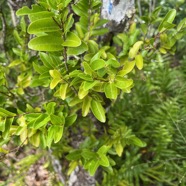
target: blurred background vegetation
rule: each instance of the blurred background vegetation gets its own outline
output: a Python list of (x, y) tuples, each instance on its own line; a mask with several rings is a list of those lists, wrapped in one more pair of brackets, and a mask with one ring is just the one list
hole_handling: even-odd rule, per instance
[[(186, 186), (186, 85), (186, 34), (177, 44), (176, 51), (174, 55), (169, 54), (163, 55), (155, 53), (149, 55), (149, 60), (146, 59), (143, 71), (136, 71), (132, 74), (135, 84), (130, 94), (126, 94), (119, 100), (114, 103), (108, 113), (108, 123), (112, 126), (114, 130), (119, 126), (127, 127), (137, 136), (141, 139), (146, 142), (147, 146), (142, 148), (130, 145), (125, 147), (122, 157), (111, 156), (116, 163), (113, 169), (114, 173), (102, 171), (102, 177), (98, 176), (98, 181), (97, 185), (104, 186)], [(56, 169), (56, 164), (61, 166), (62, 170), (65, 174), (68, 166), (64, 155), (69, 149), (68, 142), (64, 139), (58, 144), (52, 147), (52, 152), (47, 150), (37, 149), (31, 146), (16, 148), (16, 139), (7, 147), (12, 150), (7, 157), (4, 157), (2, 152), (0, 152), (0, 185), (32, 185), (62, 185), (59, 181), (63, 179), (60, 175), (60, 168)], [(15, 50), (17, 43), (15, 36), (20, 29), (18, 25), (19, 20), (13, 15), (17, 9), (25, 4), (30, 5), (33, 1), (17, 1), (1, 0), (0, 5), (0, 65), (0, 82), (3, 78), (3, 72), (7, 70), (4, 65), (17, 58), (17, 50)], [(179, 23), (179, 21), (186, 17), (186, 4), (184, 0), (174, 1), (176, 0), (136, 0), (136, 13), (135, 18), (140, 28), (140, 22), (149, 18), (153, 10), (158, 6), (162, 6), (162, 10), (160, 16), (164, 16), (168, 10), (175, 8), (177, 12), (175, 23)], [(79, 117), (77, 126), (82, 126), (76, 129), (84, 131), (83, 138), (88, 138), (86, 131), (92, 130), (96, 130), (91, 122), (87, 127), (87, 119)], [(17, 77), (17, 72), (11, 71), (10, 81), (15, 82)], [(0, 105), (6, 100), (0, 92)], [(156, 28), (150, 27), (151, 35)], [(18, 101), (21, 107), (22, 98), (20, 97)], [(30, 67), (26, 65), (23, 70)], [(75, 136), (76, 140), (79, 136)]]

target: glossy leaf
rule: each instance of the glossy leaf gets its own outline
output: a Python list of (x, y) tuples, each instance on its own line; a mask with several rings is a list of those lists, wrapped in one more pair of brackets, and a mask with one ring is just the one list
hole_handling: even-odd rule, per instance
[(60, 85), (59, 93), (62, 100), (65, 100), (66, 98), (67, 91), (68, 85), (67, 83), (64, 83)]
[(47, 124), (50, 120), (50, 117), (46, 114), (41, 114), (40, 116), (36, 118), (33, 124), (33, 127), (34, 129), (38, 129), (42, 127)]
[(45, 11), (40, 11), (42, 12), (38, 12), (29, 14), (29, 16), (28, 16), (31, 22), (38, 21), (36, 20), (47, 18), (52, 18), (55, 14), (53, 12)]
[(89, 166), (89, 172), (92, 177), (95, 173), (100, 164), (99, 165), (99, 161), (96, 160), (92, 160)]
[(74, 121), (75, 122), (77, 118), (77, 114), (73, 114), (75, 115), (67, 116), (65, 119), (65, 126), (68, 127), (72, 125), (73, 123), (74, 125)]
[(83, 82), (80, 87), (78, 93), (78, 95), (79, 99), (83, 99), (88, 93), (88, 90), (84, 90), (84, 82)]
[(127, 74), (132, 71), (135, 65), (135, 60), (131, 61), (129, 61), (125, 62), (123, 69), (118, 72), (119, 77), (120, 76), (123, 76)]
[(50, 89), (53, 89), (60, 83), (61, 79), (55, 78), (53, 79), (52, 80), (50, 84)]
[(105, 112), (105, 111), (101, 103), (100, 102), (93, 99), (91, 102), (91, 108), (92, 112), (94, 115), (99, 121), (104, 123), (106, 121)]
[(42, 7), (38, 5), (32, 5), (32, 9), (30, 9), (26, 6), (24, 6), (17, 11), (16, 14), (17, 15), (19, 16), (28, 15), (32, 13), (34, 13), (44, 11), (43, 7)]
[(110, 164), (108, 159), (106, 155), (100, 155), (99, 158), (100, 156), (99, 164), (105, 167), (108, 167)]
[(54, 114), (54, 111), (56, 104), (55, 102), (49, 102), (46, 106), (46, 110), (49, 115)]
[(115, 144), (114, 145), (116, 152), (119, 157), (121, 157), (123, 152), (123, 146), (122, 146), (120, 141)]
[(141, 54), (138, 54), (135, 58), (137, 68), (140, 70), (143, 68), (143, 58)]
[(112, 99), (116, 100), (114, 99), (116, 99), (118, 94), (118, 90), (114, 83), (107, 83), (106, 85), (105, 83), (104, 90), (105, 94), (107, 98)]
[(84, 85), (83, 87), (85, 91), (89, 91), (87, 90), (94, 88), (92, 87), (96, 86), (97, 83), (98, 85), (99, 81), (86, 81), (85, 80)]
[(79, 37), (75, 34), (73, 32), (69, 32), (67, 35), (67, 36), (66, 40), (62, 43), (63, 46), (70, 47), (77, 47), (81, 45), (81, 41)]
[(163, 19), (158, 28), (158, 31), (161, 32), (165, 31), (166, 29), (164, 26), (165, 21), (166, 22), (171, 23), (174, 21), (176, 15), (176, 11), (177, 10), (173, 9), (169, 11)]
[(16, 114), (2, 108), (0, 108), (0, 116), (5, 117), (11, 117), (16, 116)]
[(85, 74), (87, 74), (91, 76), (92, 76), (93, 71), (88, 63), (84, 61), (83, 64), (83, 66)]
[(82, 54), (88, 50), (88, 48), (85, 42), (81, 42), (83, 43), (79, 46), (74, 48), (75, 47), (69, 48), (67, 50), (67, 54), (70, 55), (78, 55)]
[(130, 50), (129, 53), (129, 58), (133, 59), (137, 54), (140, 48), (143, 43), (143, 41), (137, 41)]
[(83, 117), (87, 116), (87, 115), (89, 112), (91, 104), (92, 98), (88, 96), (86, 96), (83, 101), (82, 108), (82, 115)]
[(65, 119), (63, 115), (61, 116), (59, 116), (52, 114), (50, 116), (51, 123), (54, 125), (60, 125), (60, 126), (64, 124), (65, 123)]
[(43, 32), (52, 32), (60, 30), (60, 28), (55, 21), (51, 18), (43, 18), (45, 19), (40, 19), (33, 22), (29, 25), (28, 29), (28, 33), (31, 34), (35, 34)]
[(2, 136), (5, 140), (6, 139), (9, 137), (10, 133), (10, 129), (12, 124), (14, 120), (14, 117), (9, 117), (11, 118), (6, 118), (5, 121), (5, 126)]
[(46, 35), (44, 36), (36, 37), (30, 40), (29, 44), (28, 42), (28, 47), (33, 50), (42, 51), (61, 51), (63, 49), (62, 44), (63, 41), (61, 37), (52, 36), (48, 35)]
[(121, 67), (120, 66), (120, 64), (117, 60), (113, 59), (109, 59), (106, 63), (110, 65), (115, 68)]
[(124, 90), (132, 86), (133, 82), (133, 80), (131, 79), (127, 79), (125, 78), (120, 76), (116, 76), (115, 81), (115, 86), (123, 90)]
[(99, 59), (92, 61), (90, 65), (93, 70), (98, 70), (104, 67), (105, 67), (106, 64), (104, 60), (102, 59)]
[(63, 135), (63, 126), (56, 126), (58, 125), (52, 127), (56, 128), (55, 129), (54, 142), (55, 143), (59, 142)]

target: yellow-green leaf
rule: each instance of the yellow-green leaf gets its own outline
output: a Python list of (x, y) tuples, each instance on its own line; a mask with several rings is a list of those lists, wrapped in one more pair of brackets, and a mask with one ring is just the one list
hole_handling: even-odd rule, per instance
[(114, 145), (116, 152), (117, 153), (120, 158), (123, 152), (123, 146), (122, 146), (120, 141), (118, 142)]
[(90, 109), (91, 103), (92, 98), (88, 96), (86, 96), (83, 101), (82, 108), (82, 116), (84, 117), (88, 115), (86, 114), (88, 114)]
[(92, 100), (91, 103), (91, 108), (92, 112), (94, 115), (99, 121), (104, 123), (106, 121), (105, 110), (100, 102), (95, 100)]
[(176, 15), (176, 11), (177, 10), (173, 9), (169, 11), (164, 18), (160, 24), (158, 28), (158, 31), (161, 32), (165, 31), (166, 29), (164, 26), (165, 21), (166, 22), (171, 23), (174, 21)]
[(5, 117), (11, 117), (16, 116), (16, 114), (2, 108), (0, 108), (0, 116)]
[(130, 50), (129, 53), (129, 58), (133, 59), (137, 54), (140, 48), (143, 43), (143, 41), (137, 41)]
[(28, 47), (33, 50), (40, 51), (61, 51), (63, 49), (62, 42), (63, 42), (62, 38), (57, 36), (46, 35), (44, 36), (36, 37), (30, 40), (29, 44), (28, 42)]
[(73, 32), (69, 32), (67, 35), (67, 36), (66, 40), (62, 43), (62, 46), (71, 47), (77, 47), (81, 45), (81, 41), (79, 37), (75, 34)]
[(51, 81), (50, 85), (50, 89), (54, 89), (58, 84), (61, 80), (62, 79), (55, 78)]
[(104, 91), (107, 98), (112, 99), (116, 100), (114, 99), (116, 99), (118, 94), (118, 90), (114, 83), (106, 83), (104, 87)]
[(143, 58), (141, 54), (138, 54), (135, 58), (137, 68), (140, 70), (143, 68)]
[(132, 71), (135, 65), (135, 60), (131, 61), (126, 61), (122, 70), (121, 69), (118, 73), (119, 76), (123, 76), (127, 74)]
[(63, 83), (65, 84), (61, 84), (60, 89), (60, 96), (62, 100), (65, 100), (66, 98), (66, 96), (68, 85), (67, 83)]
[(61, 77), (61, 75), (59, 71), (57, 70), (50, 70), (49, 72), (51, 76), (51, 77), (60, 79)]
[(88, 93), (88, 90), (84, 90), (84, 82), (83, 82), (80, 87), (78, 93), (78, 95), (79, 99), (83, 99)]

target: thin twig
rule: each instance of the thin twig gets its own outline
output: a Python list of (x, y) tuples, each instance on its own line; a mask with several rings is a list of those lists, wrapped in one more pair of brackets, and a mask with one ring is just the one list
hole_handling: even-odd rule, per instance
[(137, 1), (138, 9), (140, 17), (142, 16), (142, 13), (140, 0)]
[(15, 10), (14, 12), (12, 5), (14, 3), (10, 0), (8, 0), (8, 2), (7, 3), (10, 9), (12, 21), (13, 26), (16, 27), (17, 23), (15, 14)]

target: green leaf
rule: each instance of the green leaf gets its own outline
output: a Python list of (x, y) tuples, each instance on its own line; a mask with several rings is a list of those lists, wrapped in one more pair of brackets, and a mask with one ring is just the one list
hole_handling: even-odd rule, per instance
[(68, 85), (67, 83), (63, 83), (63, 85), (62, 83), (59, 90), (60, 92), (59, 91), (60, 95), (60, 96), (62, 100), (65, 100), (66, 98), (66, 96)]
[(96, 171), (99, 166), (99, 161), (97, 160), (92, 160), (89, 166), (89, 169), (88, 170), (90, 175), (93, 176), (94, 175)]
[(87, 74), (91, 76), (92, 76), (93, 71), (88, 63), (84, 61), (83, 64), (83, 66), (85, 74)]
[(109, 32), (109, 29), (107, 28), (98, 28), (100, 29), (95, 29), (91, 32), (91, 36), (100, 36), (105, 34)]
[(67, 35), (66, 39), (62, 44), (62, 46), (71, 47), (77, 47), (81, 45), (81, 41), (79, 37), (75, 34), (73, 32), (69, 32)]
[(100, 156), (107, 153), (108, 151), (111, 147), (106, 145), (101, 146), (98, 150), (97, 153), (99, 156)]
[(16, 114), (2, 108), (0, 108), (0, 116), (5, 117), (12, 117), (16, 116)]
[(57, 79), (61, 79), (61, 74), (58, 70), (54, 69), (55, 70), (50, 70), (49, 72), (52, 77)]
[(133, 82), (133, 80), (131, 79), (127, 79), (121, 76), (116, 76), (115, 81), (115, 86), (123, 90), (124, 90), (132, 86)]
[(47, 142), (47, 146), (50, 148), (51, 145), (55, 135), (56, 131), (56, 129), (54, 125), (51, 125), (48, 129)]
[(45, 11), (40, 11), (42, 12), (38, 12), (29, 14), (29, 16), (28, 16), (31, 22), (37, 21), (37, 20), (41, 19), (50, 18), (54, 16), (55, 14), (53, 12)]
[(69, 106), (72, 107), (82, 102), (82, 100), (77, 97), (76, 97), (72, 98), (73, 99), (69, 102)]
[(91, 108), (92, 112), (94, 115), (99, 121), (104, 123), (106, 120), (105, 114), (105, 110), (100, 102), (96, 101), (97, 100), (92, 100), (91, 103)]
[(82, 82), (82, 83), (79, 89), (78, 94), (79, 99), (83, 99), (88, 93), (88, 89), (86, 92), (84, 89), (84, 83), (86, 82)]
[(51, 59), (50, 59), (49, 55), (43, 52), (40, 52), (39, 54), (40, 58), (44, 65), (44, 66), (48, 68), (47, 70), (48, 72), (48, 69), (53, 69), (53, 67), (51, 63)]
[(106, 83), (104, 87), (104, 91), (107, 98), (112, 99), (116, 100), (114, 99), (116, 99), (118, 94), (118, 90), (114, 83)]
[(65, 21), (64, 30), (65, 36), (66, 34), (70, 29), (73, 25), (74, 21), (73, 16), (73, 14), (70, 14), (70, 16), (68, 16), (68, 18), (66, 22)]
[(51, 102), (46, 105), (46, 110), (49, 115), (54, 114), (54, 111), (56, 104), (55, 102)]
[(95, 158), (96, 154), (96, 153), (91, 151), (88, 149), (83, 149), (81, 154), (83, 158), (87, 160)]
[(82, 110), (82, 115), (83, 117), (87, 116), (87, 115), (89, 112), (91, 104), (92, 98), (88, 96), (87, 96), (83, 99)]
[(59, 31), (60, 29), (60, 28), (55, 21), (51, 18), (43, 18), (45, 19), (40, 19), (33, 22), (29, 25), (28, 29), (28, 33), (31, 34), (35, 34), (43, 32), (50, 32)]
[(138, 138), (134, 136), (135, 137), (133, 137), (129, 140), (132, 141), (133, 144), (140, 147), (145, 147), (146, 145), (146, 143), (142, 141)]
[(100, 155), (99, 158), (100, 156), (99, 164), (105, 167), (108, 167), (110, 164), (108, 159), (106, 155)]
[(176, 11), (177, 10), (173, 9), (169, 11), (163, 19), (160, 24), (158, 28), (158, 30), (160, 33), (166, 30), (166, 27), (165, 29), (164, 24), (165, 22), (172, 23), (174, 20), (176, 15)]
[(119, 77), (120, 76), (123, 76), (127, 74), (132, 71), (135, 65), (135, 60), (131, 61), (129, 61), (125, 62), (123, 69), (118, 72)]
[(5, 121), (7, 120), (3, 119), (5, 120), (0, 120), (0, 131), (3, 132), (5, 131)]
[(136, 55), (135, 59), (137, 68), (140, 70), (143, 68), (143, 58), (141, 54), (137, 54), (139, 55)]
[(92, 53), (97, 53), (99, 50), (98, 44), (93, 40), (88, 40), (88, 44), (89, 52)]
[(24, 6), (17, 11), (16, 14), (18, 16), (28, 15), (32, 13), (41, 12), (39, 11), (44, 11), (43, 7), (42, 7), (38, 5), (32, 5), (32, 9), (30, 9), (26, 6)]
[(102, 59), (99, 59), (92, 61), (90, 65), (93, 70), (98, 70), (104, 67), (105, 67), (106, 64), (104, 60)]
[(82, 150), (73, 150), (73, 151), (69, 153), (66, 157), (67, 160), (79, 160), (81, 157)]
[(39, 147), (40, 143), (40, 132), (37, 132), (29, 138), (30, 143), (34, 146), (37, 147)]
[(33, 128), (36, 129), (38, 129), (42, 127), (47, 124), (50, 120), (50, 117), (46, 114), (40, 114), (40, 116), (36, 118), (33, 124)]
[(79, 72), (78, 77), (86, 81), (93, 81), (93, 79), (90, 75), (82, 73), (80, 73)]
[(54, 89), (59, 83), (61, 80), (62, 79), (55, 78), (53, 79), (52, 80), (50, 84), (50, 89)]
[(182, 19), (184, 20), (181, 20), (177, 27), (177, 28), (178, 33), (181, 29), (186, 27), (186, 18)]
[(115, 149), (118, 156), (121, 157), (123, 152), (123, 147), (120, 141), (119, 141), (115, 144), (114, 145)]
[(54, 139), (54, 143), (55, 143), (59, 142), (63, 135), (63, 130), (64, 126), (53, 126), (55, 131)]
[(58, 37), (49, 35), (45, 35), (45, 36), (36, 37), (30, 40), (29, 44), (28, 42), (28, 47), (33, 50), (42, 51), (61, 51), (63, 49), (62, 44), (63, 41), (61, 37)]
[(106, 63), (110, 65), (115, 68), (121, 67), (120, 66), (120, 64), (117, 60), (113, 59), (109, 59)]
[(26, 6), (23, 6), (23, 7), (19, 9), (16, 13), (17, 16), (27, 15), (33, 12), (33, 11)]
[(4, 131), (2, 135), (3, 138), (6, 139), (9, 137), (10, 133), (10, 128), (14, 120), (14, 117), (10, 118), (6, 118), (5, 121), (5, 127)]
[(137, 41), (130, 50), (129, 53), (129, 58), (133, 59), (137, 54), (140, 48), (143, 43), (143, 41)]
[(50, 116), (51, 123), (54, 125), (63, 125), (65, 123), (65, 119), (63, 115), (61, 116), (59, 116), (52, 114)]
[(75, 115), (67, 116), (65, 119), (65, 126), (68, 127), (72, 125), (73, 123), (74, 125), (74, 121), (75, 122), (77, 118), (77, 114), (73, 114)]
[(82, 54), (88, 50), (88, 48), (85, 42), (83, 40), (82, 43), (80, 46), (73, 48), (68, 48), (67, 50), (67, 54), (70, 55), (78, 55)]
[(79, 37), (82, 39), (84, 38), (84, 33), (82, 27), (82, 26), (78, 21), (75, 25), (75, 27)]
[(88, 90), (93, 88), (93, 87), (99, 83), (99, 81), (86, 81), (85, 80), (84, 85), (83, 87), (85, 91), (89, 91)]

